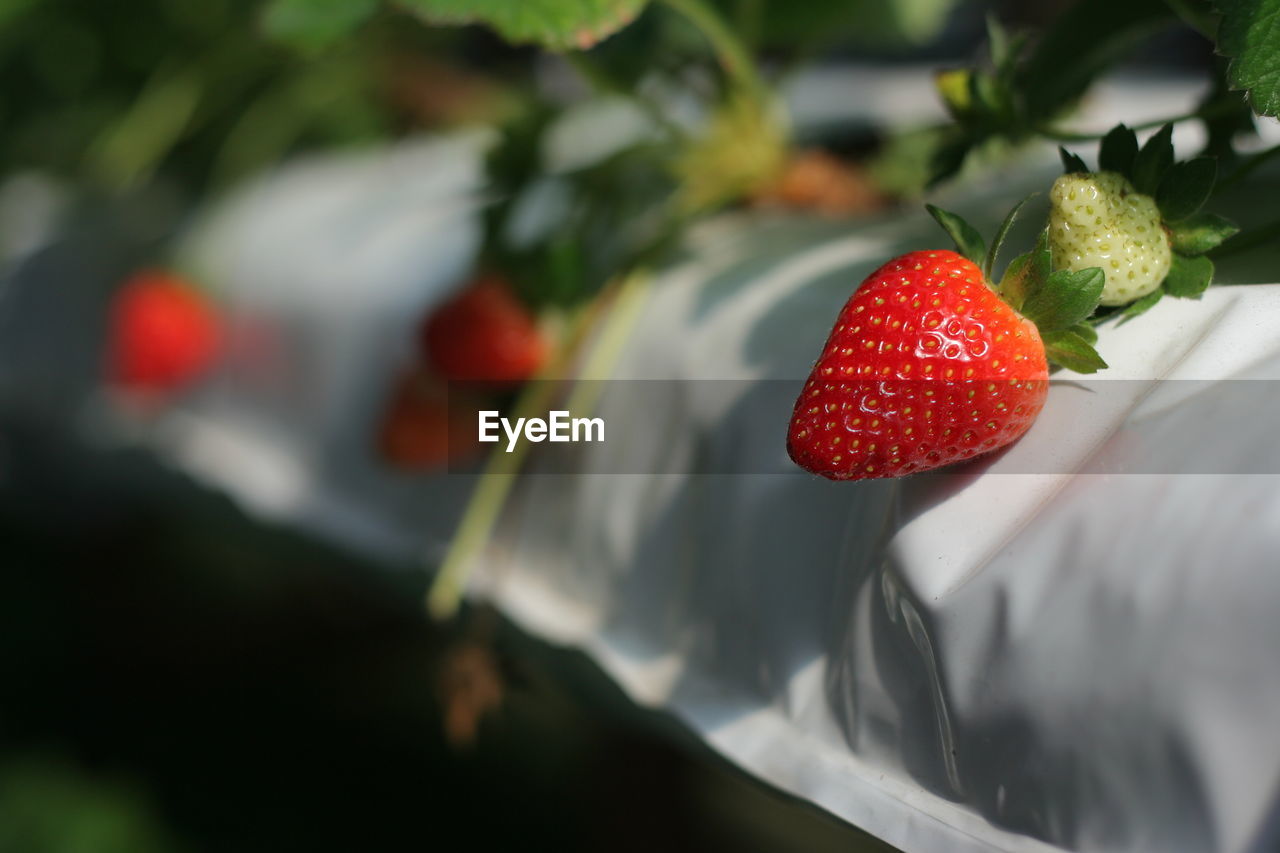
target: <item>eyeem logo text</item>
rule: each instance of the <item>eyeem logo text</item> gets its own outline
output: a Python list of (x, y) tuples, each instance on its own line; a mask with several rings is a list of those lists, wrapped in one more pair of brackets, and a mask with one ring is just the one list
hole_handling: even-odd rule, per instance
[(547, 418), (518, 418), (513, 423), (510, 419), (501, 417), (499, 411), (487, 410), (478, 413), (478, 437), (480, 442), (495, 443), (501, 441), (500, 428), (507, 438), (506, 452), (512, 452), (521, 436), (532, 442), (604, 442), (604, 422), (602, 418), (571, 418), (568, 411), (557, 410), (549, 412)]

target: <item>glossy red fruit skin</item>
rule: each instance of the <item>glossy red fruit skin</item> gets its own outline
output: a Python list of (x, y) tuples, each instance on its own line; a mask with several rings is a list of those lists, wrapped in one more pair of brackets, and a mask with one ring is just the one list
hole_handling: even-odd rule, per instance
[(452, 381), (487, 381), (503, 383), (518, 383), (531, 377), (542, 367), (547, 355), (546, 344), (533, 318), (501, 278), (491, 275), (481, 277), (430, 315), (423, 329), (423, 344), (428, 359), (442, 377)]
[(996, 296), (975, 264), (950, 250), (910, 252), (889, 262), (868, 277), (846, 303), (796, 403), (788, 431), (788, 451), (793, 461), (806, 470), (837, 481), (901, 476), (964, 461), (1007, 445), (1024, 435), (1042, 409), (1047, 395), (1048, 366), (1038, 329)]
[(176, 391), (194, 381), (211, 365), (219, 350), (222, 336), (219, 316), (202, 293), (178, 275), (162, 270), (143, 270), (131, 276), (113, 298), (109, 320), (108, 361), (109, 378), (113, 385), (126, 390), (151, 393)]

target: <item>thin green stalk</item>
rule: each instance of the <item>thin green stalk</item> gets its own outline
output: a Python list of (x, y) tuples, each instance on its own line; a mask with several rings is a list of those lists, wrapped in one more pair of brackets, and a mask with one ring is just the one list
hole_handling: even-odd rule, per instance
[(1242, 157), (1240, 163), (1232, 173), (1218, 181), (1214, 189), (1215, 194), (1238, 183), (1262, 165), (1280, 155), (1280, 146), (1276, 146)]
[(753, 58), (732, 28), (728, 26), (714, 8), (702, 0), (663, 0), (668, 6), (682, 14), (693, 23), (708, 41), (727, 74), (745, 91), (763, 99), (766, 88), (758, 73)]
[[(1144, 122), (1130, 127), (1135, 131), (1147, 130), (1161, 127), (1167, 124), (1177, 124), (1185, 121), (1210, 119), (1226, 113), (1235, 108), (1236, 104), (1217, 104), (1181, 115)], [(1098, 133), (1094, 132), (1077, 132), (1061, 130), (1048, 127), (1038, 126), (1033, 129), (1036, 134), (1055, 141), (1064, 142), (1087, 142), (1101, 140), (1109, 130)]]
[[(529, 442), (519, 442), (510, 453), (495, 450), (491, 452), (456, 533), (427, 595), (427, 611), (434, 620), (443, 621), (455, 615), (461, 603), (477, 555), (489, 538), (527, 456)], [(536, 417), (547, 412), (557, 389), (556, 377), (562, 376), (602, 310), (614, 302), (613, 294), (626, 305), (630, 305), (648, 277), (641, 273), (634, 273), (609, 288), (617, 294), (605, 293), (579, 312), (571, 324), (572, 329), (558, 355), (521, 393), (514, 408), (514, 418)], [(612, 314), (601, 335), (596, 347), (615, 355), (637, 312), (629, 309)], [(592, 369), (602, 371), (606, 365), (597, 355), (591, 362)], [(594, 399), (574, 400), (583, 405), (594, 405)]]
[(601, 380), (610, 367), (615, 364), (644, 303), (643, 296), (646, 292), (649, 279), (647, 274), (636, 272), (626, 278), (620, 287), (612, 305), (606, 324), (588, 358), (578, 373), (585, 381), (578, 383), (571, 393), (566, 408), (577, 416), (588, 417), (595, 411), (602, 389)]
[[(511, 453), (495, 450), (491, 452), (464, 514), (462, 521), (428, 593), (426, 610), (434, 620), (444, 621), (454, 616), (460, 605), (476, 554), (488, 538), (519, 472), (527, 452), (527, 442), (518, 442)], [(515, 417), (526, 418), (547, 411), (554, 385), (550, 382), (534, 380), (517, 402)]]

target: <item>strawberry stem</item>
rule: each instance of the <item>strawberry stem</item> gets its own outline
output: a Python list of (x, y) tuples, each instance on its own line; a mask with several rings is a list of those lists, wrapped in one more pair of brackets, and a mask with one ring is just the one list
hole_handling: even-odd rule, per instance
[[(1167, 124), (1178, 124), (1186, 121), (1218, 118), (1231, 114), (1239, 105), (1232, 103), (1223, 102), (1204, 107), (1194, 111), (1170, 117), (1145, 122), (1131, 126), (1130, 130), (1139, 131), (1162, 127)], [(1099, 140), (1105, 137), (1108, 132), (1081, 132), (1057, 129), (1042, 125), (1033, 128), (1035, 133), (1048, 139), (1059, 142), (1089, 142)]]
[(710, 44), (725, 72), (734, 80), (752, 97), (763, 100), (766, 88), (757, 71), (755, 64), (746, 48), (730, 26), (726, 24), (714, 7), (702, 0), (664, 0), (666, 5), (681, 13), (700, 31)]
[[(427, 611), (434, 620), (443, 621), (453, 617), (461, 604), (478, 553), (489, 538), (527, 456), (529, 442), (519, 442), (510, 453), (491, 452), (463, 518), (427, 594)], [(579, 376), (589, 378), (596, 374), (603, 375), (609, 364), (618, 354), (635, 317), (648, 280), (647, 273), (635, 272), (611, 286), (612, 294), (606, 292), (581, 311), (559, 353), (522, 392), (515, 406), (515, 418), (535, 417), (548, 411), (556, 385), (552, 378), (564, 375), (598, 317), (611, 305), (614, 310), (607, 313), (607, 321), (587, 362)], [(586, 413), (595, 407), (596, 397), (582, 389), (599, 383), (589, 383), (576, 389), (570, 397), (569, 411)]]

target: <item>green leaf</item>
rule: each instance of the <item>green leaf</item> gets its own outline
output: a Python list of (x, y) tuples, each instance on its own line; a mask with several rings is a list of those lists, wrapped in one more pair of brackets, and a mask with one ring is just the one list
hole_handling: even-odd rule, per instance
[(1208, 258), (1203, 256), (1189, 258), (1174, 254), (1170, 271), (1163, 284), (1163, 290), (1171, 296), (1182, 298), (1198, 298), (1211, 284), (1214, 267), (1213, 262)]
[(1107, 133), (1101, 142), (1099, 154), (1099, 170), (1115, 172), (1129, 176), (1138, 151), (1138, 144), (1135, 132), (1124, 124), (1120, 124)]
[(992, 271), (999, 252), (1005, 240), (1021, 209), (1037, 193), (1032, 193), (1015, 205), (1006, 216), (999, 228), (986, 254), (982, 267), (984, 277), (988, 280), (992, 280)]
[(554, 50), (587, 49), (630, 23), (645, 7), (647, 0), (398, 0), (399, 5), (431, 23), (457, 25), (481, 23), (488, 25), (509, 41), (519, 43), (533, 42)]
[(1079, 336), (1092, 345), (1096, 345), (1098, 338), (1098, 333), (1095, 327), (1086, 322), (1082, 322), (1071, 327), (1069, 331)]
[(1192, 257), (1208, 252), (1239, 232), (1240, 228), (1225, 218), (1209, 212), (1200, 212), (1184, 219), (1171, 227), (1171, 239), (1173, 251), (1179, 254)]
[(1009, 264), (1001, 280), (998, 288), (1002, 298), (1017, 311), (1021, 309), (1029, 294), (1036, 292), (1048, 277), (1051, 270), (1051, 254), (1047, 244), (1047, 228), (1039, 236), (1033, 250), (1017, 257)]
[(1217, 34), (1217, 51), (1231, 59), (1227, 74), (1228, 82), (1233, 90), (1244, 90), (1250, 105), (1259, 115), (1276, 116), (1280, 110), (1280, 0), (1215, 0), (1222, 15)]
[(1163, 289), (1158, 289), (1144, 296), (1126, 306), (1114, 316), (1119, 318), (1117, 325), (1122, 325), (1148, 311), (1161, 300), (1164, 294)]
[(1177, 19), (1163, 0), (1079, 0), (1068, 5), (1067, 10), (1051, 24), (1020, 71), (1018, 90), (1023, 93), (1029, 118), (1035, 123), (1055, 119), (1064, 109), (1081, 96), (1099, 74), (1118, 62), (1131, 58), (1138, 43), (1161, 28), (1175, 24)]
[(374, 13), (379, 0), (271, 0), (264, 10), (262, 21), (263, 30), (270, 37), (301, 50), (312, 51), (326, 47), (347, 36)]
[(1083, 160), (1077, 155), (1068, 151), (1065, 147), (1059, 146), (1059, 153), (1064, 169), (1064, 173), (1087, 173), (1089, 170)]
[(1087, 374), (1098, 372), (1108, 366), (1089, 341), (1073, 330), (1064, 330), (1044, 338), (1046, 354), (1049, 361), (1078, 373)]
[(1132, 170), (1132, 182), (1139, 192), (1148, 195), (1154, 195), (1163, 177), (1174, 161), (1174, 153), (1171, 140), (1172, 124), (1166, 124), (1146, 142), (1135, 158)]
[(980, 233), (962, 218), (956, 214), (941, 209), (928, 203), (925, 208), (943, 228), (953, 240), (960, 254), (979, 265), (984, 262), (986, 251), (985, 242)]
[(1170, 167), (1161, 181), (1156, 193), (1156, 201), (1164, 219), (1169, 222), (1176, 222), (1195, 214), (1205, 203), (1212, 192), (1217, 173), (1217, 164), (1215, 159), (1208, 157), (1198, 157), (1191, 160), (1175, 164)]
[(1105, 276), (1101, 268), (1092, 267), (1081, 271), (1060, 270), (1053, 272), (1037, 290), (1029, 294), (1022, 307), (1021, 313), (1033, 321), (1044, 334), (1068, 329), (1085, 320), (1096, 308), (1105, 284)]

